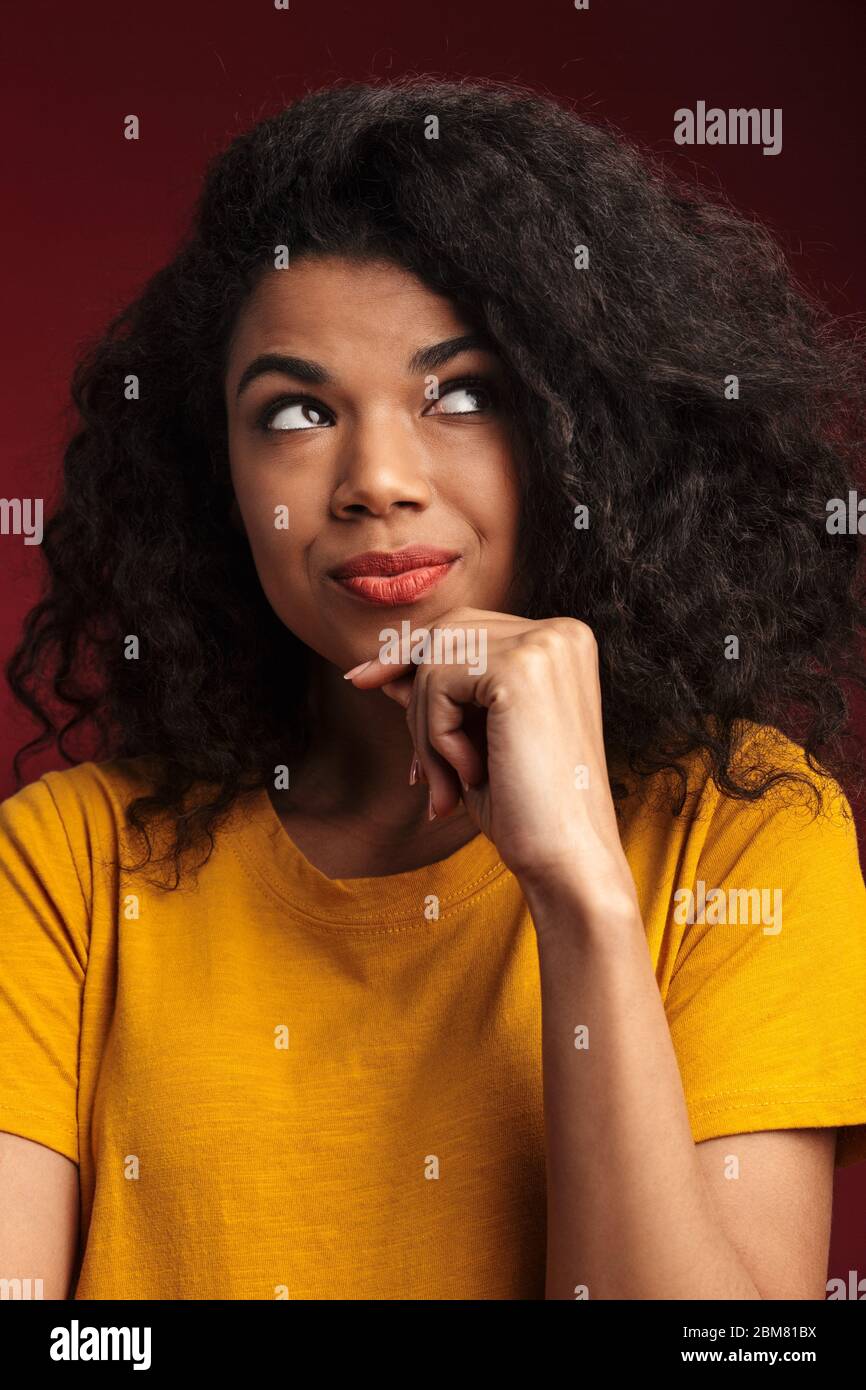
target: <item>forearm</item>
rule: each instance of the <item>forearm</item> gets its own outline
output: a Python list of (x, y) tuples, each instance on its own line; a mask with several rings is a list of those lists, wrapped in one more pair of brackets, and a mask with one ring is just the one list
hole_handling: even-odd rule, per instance
[[(559, 886), (525, 893), (537, 931), (541, 985), (543, 1087), (547, 1153), (547, 1299), (573, 1299), (584, 1285), (590, 1298), (661, 1299), (757, 1299), (761, 1296), (714, 1216), (692, 1139), (678, 1066), (643, 929), (637, 914), (618, 921), (587, 920), (570, 889)], [(586, 1046), (575, 1045), (576, 1030), (586, 1031)]]

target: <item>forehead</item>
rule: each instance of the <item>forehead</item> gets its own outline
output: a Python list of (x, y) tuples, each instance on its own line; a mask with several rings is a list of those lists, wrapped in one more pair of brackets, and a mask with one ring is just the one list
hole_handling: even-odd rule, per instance
[(238, 317), (229, 351), (229, 374), (239, 374), (246, 359), (257, 353), (285, 348), (337, 362), (358, 353), (392, 354), (403, 362), (409, 348), (467, 331), (467, 322), (447, 297), (434, 293), (410, 272), (390, 262), (356, 261), (348, 258), (303, 256), (284, 270), (269, 269), (262, 275)]

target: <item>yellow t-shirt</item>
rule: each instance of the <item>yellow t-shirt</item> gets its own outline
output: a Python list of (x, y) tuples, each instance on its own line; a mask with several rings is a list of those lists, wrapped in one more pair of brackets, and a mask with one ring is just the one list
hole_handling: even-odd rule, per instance
[[(539, 975), (534, 930), (517, 883), (485, 836), (427, 867), (378, 878), (329, 880), (291, 843), (264, 791), (236, 804), (195, 887), (164, 894), (137, 878), (119, 880), (115, 860), (134, 858), (139, 847), (120, 843), (124, 799), (141, 791), (142, 760), (129, 758), (50, 772), (0, 803), (0, 1127), (63, 1153), (80, 1165), (82, 1220), (77, 1299), (542, 1299), (544, 1295), (545, 1175)], [(788, 798), (750, 804), (725, 799), (707, 782), (697, 804), (680, 820), (642, 800), (626, 803), (621, 835), (634, 875), (696, 1141), (749, 1130), (841, 1125), (838, 1164), (866, 1158), (866, 895), (846, 801), (817, 821)]]

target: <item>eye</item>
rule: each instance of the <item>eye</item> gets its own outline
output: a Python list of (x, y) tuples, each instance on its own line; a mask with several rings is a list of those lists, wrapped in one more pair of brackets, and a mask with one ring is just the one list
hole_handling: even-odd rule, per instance
[[(467, 378), (449, 383), (440, 389), (440, 395), (433, 405), (439, 405), (453, 397), (459, 402), (460, 398), (468, 398), (481, 401), (480, 408), (457, 404), (452, 408), (447, 408), (435, 413), (452, 414), (481, 414), (496, 406), (497, 397), (493, 384), (481, 378)], [(432, 411), (425, 411), (426, 415)]]
[[(268, 432), (302, 430), (321, 427), (329, 414), (312, 397), (283, 397), (265, 408), (258, 421), (258, 427)], [(282, 417), (285, 423), (273, 424)], [(292, 422), (292, 411), (296, 412)]]
[[(314, 398), (306, 396), (289, 396), (270, 403), (259, 416), (256, 426), (266, 433), (314, 429), (329, 425), (332, 420), (331, 413)], [(434, 413), (453, 415), (470, 415), (483, 414), (495, 407), (498, 399), (493, 383), (474, 377), (448, 383), (440, 389), (440, 395), (425, 414)], [(461, 399), (475, 401), (476, 405), (459, 403)], [(438, 411), (433, 410), (437, 406), (444, 406)]]

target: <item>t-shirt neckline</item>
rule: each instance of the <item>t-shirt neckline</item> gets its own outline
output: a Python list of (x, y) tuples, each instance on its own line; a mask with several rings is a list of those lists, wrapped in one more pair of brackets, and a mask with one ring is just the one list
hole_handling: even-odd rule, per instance
[(368, 929), (433, 925), (473, 897), (483, 892), (508, 872), (494, 844), (481, 832), (445, 858), (415, 869), (387, 875), (332, 880), (313, 865), (290, 837), (271, 802), (266, 786), (239, 799), (235, 809), (238, 848), (243, 862), (272, 895), (309, 919), (323, 925), (350, 926)]

